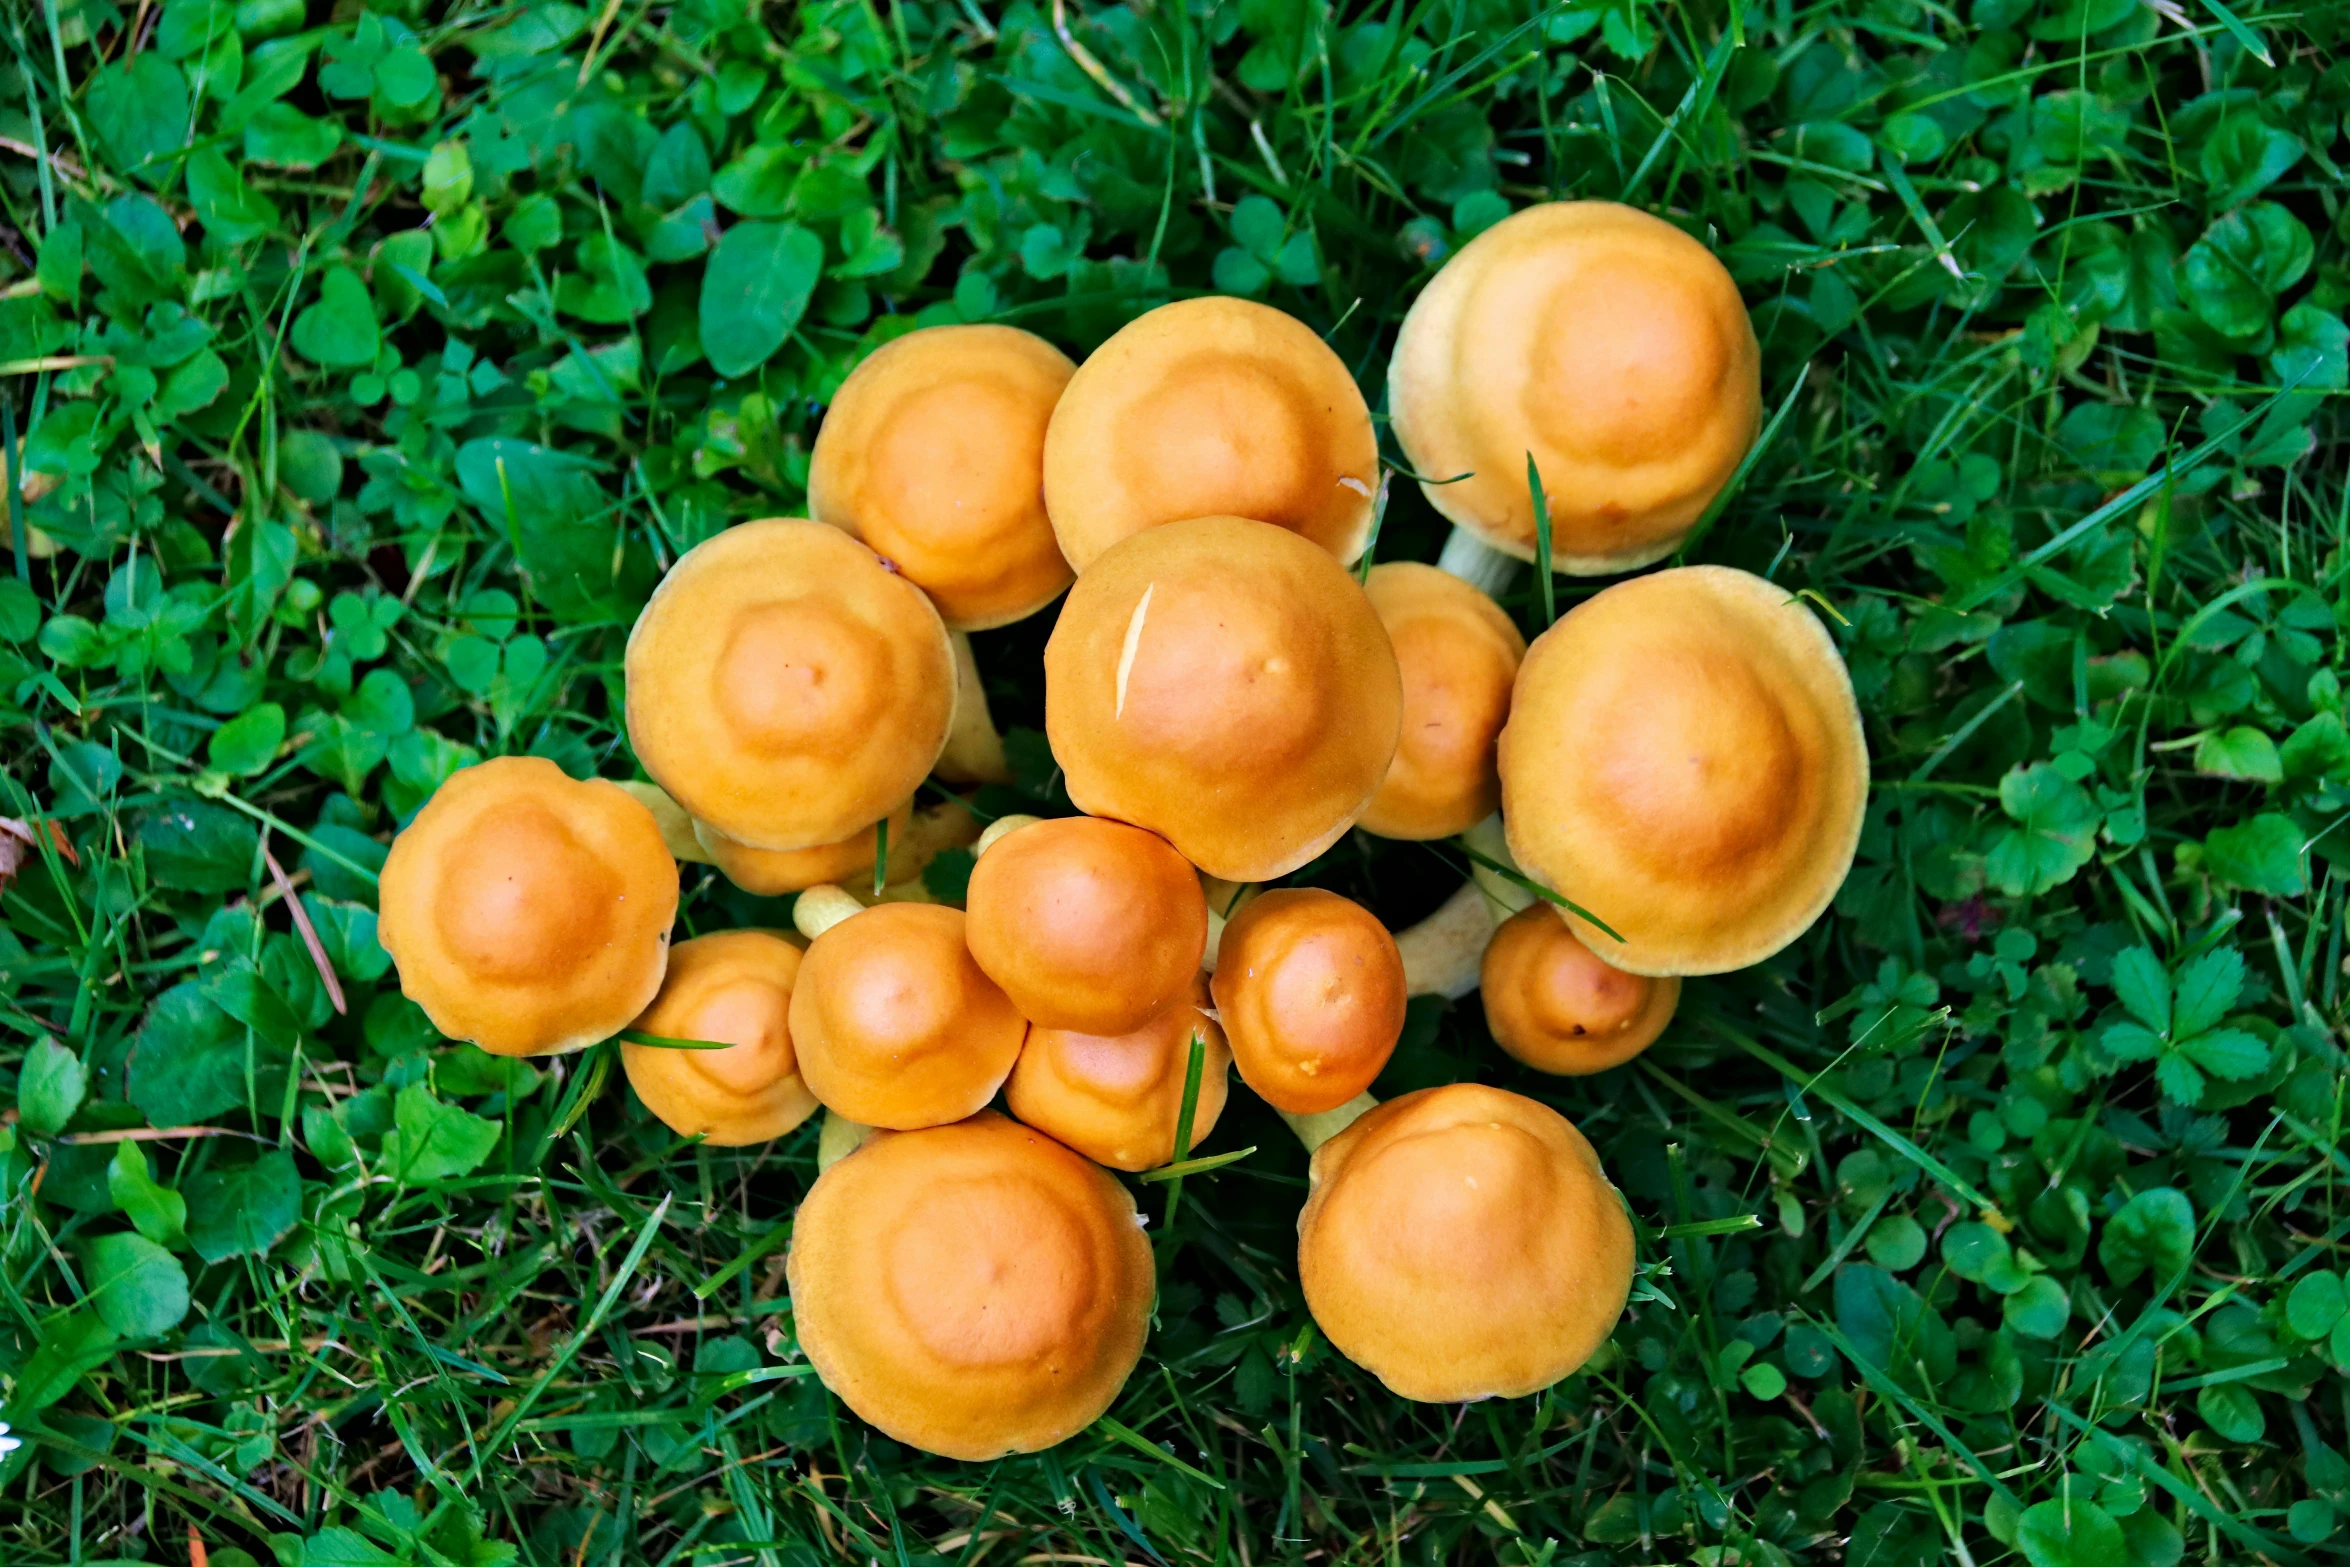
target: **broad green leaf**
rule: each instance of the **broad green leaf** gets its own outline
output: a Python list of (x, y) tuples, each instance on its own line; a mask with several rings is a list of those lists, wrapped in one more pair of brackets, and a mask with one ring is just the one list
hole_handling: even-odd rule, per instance
[(157, 1126), (191, 1125), (245, 1101), (245, 1028), (205, 997), (202, 985), (185, 981), (166, 990), (150, 1008), (133, 1043), (129, 1061), (128, 1098)]
[(245, 890), (258, 866), (258, 829), (252, 819), (226, 806), (203, 800), (174, 800), (141, 821), (138, 837), (150, 877), (161, 887), (201, 892), (224, 893)]
[(153, 1180), (146, 1157), (137, 1141), (125, 1141), (118, 1146), (108, 1171), (108, 1192), (144, 1238), (167, 1249), (185, 1245), (186, 1202), (180, 1193)]
[(2021, 1289), (2006, 1295), (2003, 1304), (2003, 1321), (2011, 1331), (2039, 1341), (2054, 1339), (2061, 1333), (2070, 1315), (2070, 1302), (2062, 1286), (2044, 1273), (2032, 1277)]
[(2270, 784), (2282, 782), (2283, 772), (2276, 745), (2266, 733), (2250, 726), (2241, 725), (2205, 734), (2195, 751), (2195, 769), (2206, 775)]
[(97, 1237), (87, 1245), (89, 1299), (103, 1322), (125, 1338), (150, 1338), (167, 1332), (184, 1320), (190, 1305), (187, 1274), (179, 1260), (157, 1243), (137, 1234), (119, 1233)]
[(437, 1099), (427, 1085), (418, 1081), (402, 1089), (396, 1099), (394, 1130), (384, 1138), (382, 1168), (397, 1179), (413, 1184), (428, 1184), (469, 1174), (489, 1155), (502, 1133), (499, 1124)]
[(813, 233), (792, 223), (743, 222), (727, 231), (711, 254), (705, 270), (699, 306), (700, 338), (713, 369), (725, 377), (743, 376), (759, 367), (779, 348), (799, 322), (821, 273), (823, 245)]
[(2288, 816), (2266, 812), (2235, 825), (2214, 830), (2204, 842), (2203, 865), (2214, 878), (2224, 884), (2274, 896), (2291, 897), (2306, 892), (2307, 884), (2302, 861), (2302, 834)]
[(188, 146), (191, 131), (190, 102), (186, 80), (179, 67), (154, 50), (99, 69), (89, 82), (87, 108), (90, 123), (116, 167), (148, 183), (162, 185), (172, 171), (163, 161), (166, 155)]
[(2000, 782), (2000, 802), (2016, 825), (1996, 833), (1985, 857), (1985, 873), (1993, 884), (2013, 897), (2042, 894), (2070, 880), (2094, 853), (2095, 833), (2100, 814), (2091, 796), (2048, 762), (2011, 770)]
[(2112, 966), (2112, 984), (2118, 999), (2129, 1012), (2155, 1034), (2168, 1034), (2172, 1027), (2173, 998), (2170, 978), (2159, 959), (2145, 946), (2127, 948), (2115, 956)]
[(2173, 1033), (2182, 1039), (2216, 1026), (2234, 1008), (2241, 993), (2245, 974), (2245, 960), (2241, 950), (2231, 945), (2223, 945), (2197, 956), (2182, 969), (2177, 980)]
[(2295, 1335), (2305, 1340), (2316, 1341), (2326, 1338), (2350, 1310), (2350, 1292), (2346, 1292), (2342, 1275), (2317, 1268), (2297, 1282), (2286, 1300), (2285, 1313), (2287, 1324)]
[(264, 1253), (295, 1226), (300, 1214), (301, 1182), (290, 1152), (275, 1148), (249, 1163), (215, 1167), (189, 1179), (183, 1189), (189, 1208), (188, 1238), (196, 1253), (209, 1264), (235, 1255)]
[(2211, 207), (2224, 210), (2245, 202), (2277, 181), (2305, 155), (2301, 139), (2266, 122), (2255, 105), (2243, 104), (2226, 113), (2204, 142), (2199, 161), (2200, 171), (2210, 190)]
[(2124, 1286), (2151, 1270), (2161, 1284), (2186, 1265), (2194, 1244), (2194, 1210), (2187, 1196), (2171, 1187), (2153, 1187), (2136, 1195), (2106, 1223), (2099, 1241), (2099, 1260), (2116, 1286)]
[(265, 237), (275, 230), (281, 217), (273, 201), (251, 189), (236, 166), (216, 148), (206, 147), (192, 153), (187, 163), (189, 196), (208, 235), (230, 244), (241, 244)]
[(2025, 1509), (2018, 1523), (2017, 1544), (2032, 1567), (2131, 1567), (2131, 1558), (2121, 1526), (2100, 1505), (2077, 1496), (2039, 1502)]
[(318, 365), (334, 368), (349, 368), (373, 365), (380, 346), (379, 324), (373, 301), (359, 276), (347, 266), (330, 267), (321, 282), (319, 300), (296, 316), (291, 336), (294, 349)]
[(78, 1055), (52, 1037), (43, 1033), (26, 1052), (18, 1071), (17, 1106), (22, 1122), (36, 1132), (52, 1135), (63, 1130), (83, 1102), (86, 1089), (86, 1072)]
[(2258, 1036), (2243, 1030), (2222, 1028), (2213, 1030), (2181, 1040), (2179, 1047), (2203, 1072), (2232, 1081), (2254, 1077), (2268, 1067), (2272, 1054), (2269, 1045)]
[(2266, 1420), (2257, 1397), (2249, 1387), (2240, 1382), (2207, 1386), (2197, 1392), (2196, 1413), (2216, 1433), (2225, 1440), (2240, 1443), (2257, 1442), (2266, 1432)]
[(235, 776), (252, 776), (265, 771), (272, 765), (286, 735), (286, 716), (283, 707), (274, 702), (261, 702), (232, 719), (211, 735), (206, 752), (213, 767)]
[(0, 1410), (0, 1416), (24, 1417), (50, 1407), (70, 1393), (84, 1373), (111, 1359), (120, 1336), (95, 1311), (85, 1309), (50, 1316), (39, 1323), (32, 1353), (15, 1372), (13, 1386)]
[(294, 169), (311, 169), (326, 161), (343, 142), (342, 124), (332, 119), (316, 119), (285, 102), (269, 102), (255, 109), (243, 127), (245, 154), (249, 161)]

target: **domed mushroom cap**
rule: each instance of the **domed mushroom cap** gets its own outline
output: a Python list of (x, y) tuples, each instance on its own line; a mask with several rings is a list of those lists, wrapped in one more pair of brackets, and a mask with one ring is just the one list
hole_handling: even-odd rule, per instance
[(1079, 809), (1151, 829), (1208, 874), (1237, 882), (1270, 879), (1304, 864), (1342, 836), (1381, 782), (1394, 755), (1401, 717), (1401, 683), (1388, 637), (1363, 590), (1329, 553), (1280, 528), (1236, 517), (1202, 517), (1152, 528), (1111, 547), (1083, 574), (1065, 602), (1045, 654), (1047, 733)]
[(1035, 1026), (1096, 1035), (1123, 1035), (1138, 1029), (1186, 994), (1200, 965), (1207, 934), (1207, 908), (1195, 871), (1162, 837), (1124, 823), (1083, 816), (1037, 821), (1004, 835), (983, 852), (970, 874), (967, 935), (973, 958)]
[(777, 1138), (801, 1124), (818, 1105), (800, 1077), (788, 1025), (789, 998), (803, 958), (799, 947), (780, 936), (761, 930), (734, 930), (695, 938), (675, 945), (659, 995), (632, 1025), (636, 1031), (665, 1038), (723, 1043), (730, 1048), (715, 1051), (656, 1047), (621, 1041), (621, 1060), (633, 1090), (657, 1118), (681, 1135), (699, 1135), (714, 1146), (743, 1146)]
[(1220, 296), (1174, 302), (1144, 314), (1107, 340), (1077, 370), (1053, 415), (1044, 450), (1046, 501), (1063, 553), (1081, 574), (1116, 542), (1161, 523), (1213, 515), (1245, 516), (1298, 533), (1347, 563), (1360, 556), (1369, 538), (1380, 477), (1376, 438), (1366, 402), (1343, 361), (1303, 322), (1266, 305)]
[(1332, 1110), (1367, 1090), (1392, 1054), (1403, 1027), (1407, 996), (1405, 973), (1395, 941), (1375, 916), (1353, 901), (1321, 889), (1284, 889), (1266, 893), (1243, 907), (1225, 926), (1211, 985), (1216, 1005), (1243, 1080), (1275, 1108), (1301, 1115)]
[(462, 769), (445, 781), (393, 843), (380, 875), (378, 936), (399, 969), (402, 987), (445, 1035), (502, 1055), (551, 1054), (579, 1049), (615, 1034), (651, 1001), (662, 980), (679, 894), (679, 875), (651, 811), (619, 786), (604, 780), (574, 781), (545, 758), (504, 757)]
[(1036, 1026), (1032, 1030), (1005, 1089), (1013, 1115), (1097, 1162), (1120, 1170), (1141, 1171), (1174, 1160), (1192, 1038), (1202, 1041), (1202, 1069), (1187, 1152), (1197, 1149), (1212, 1131), (1226, 1103), (1230, 1050), (1221, 1027), (1205, 1013), (1211, 1002), (1205, 981), (1195, 974), (1186, 993), (1134, 1031), (1114, 1037)]
[(1500, 793), (1494, 745), (1508, 713), (1512, 687), (1526, 641), (1506, 613), (1482, 590), (1440, 569), (1416, 562), (1388, 562), (1372, 568), (1364, 587), (1393, 644), (1402, 679), (1403, 719), (1397, 752), (1377, 793), (1363, 811), (1359, 824), (1370, 833), (1397, 839), (1431, 839), (1459, 834), (1498, 809)]
[(826, 1385), (862, 1418), (896, 1440), (950, 1458), (976, 1462), (1049, 1447), (1087, 1427), (1108, 1409), (1140, 1357), (1155, 1291), (1154, 1261), (1132, 1198), (1113, 1177), (1041, 1133), (989, 1113), (947, 1127), (874, 1137), (822, 1174), (797, 1212), (786, 1270), (798, 1341)]
[(1378, 1106), (1321, 1146), (1312, 1157), (1310, 1193), (1299, 1218), (1301, 1283), (1312, 1316), (1335, 1347), (1402, 1397), (1431, 1403), (1520, 1396), (1548, 1387), (1583, 1364), (1613, 1330), (1628, 1297), (1635, 1258), (1629, 1217), (1586, 1138), (1554, 1110), (1517, 1094), (1466, 1083), (1418, 1091)]
[(1614, 585), (1580, 605), (1534, 642), (1518, 676), (1510, 719), (1498, 746), (1509, 850), (1526, 873), (1608, 923), (1624, 938), (1620, 943), (1575, 919), (1576, 932), (1612, 966), (1637, 974), (1709, 974), (1744, 967), (1771, 955), (1799, 935), (1827, 906), (1850, 868), (1868, 792), (1868, 756), (1848, 673), (1823, 625), (1785, 589), (1731, 567), (1701, 566), (1666, 571)]
[(1481, 972), (1481, 995), (1487, 1023), (1496, 1041), (1515, 1059), (1541, 1072), (1570, 1076), (1591, 1075), (1631, 1060), (1653, 1044), (1674, 1015), (1681, 992), (1680, 978), (1632, 975), (1609, 966), (1591, 951), (1551, 906), (1537, 902), (1500, 924), (1485, 951)]
[(947, 325), (916, 330), (877, 349), (849, 374), (823, 420), (810, 459), (808, 494), (811, 516), (862, 539), (931, 597), (949, 626), (961, 630), (985, 629), (1023, 619), (1057, 597), (1075, 574), (1059, 550), (1043, 501), (1043, 452), (1047, 423), (1076, 366), (1050, 343), (1025, 331), (996, 325)]
[(838, 842), (864, 829), (912, 795), (944, 747), (955, 699), (954, 661), (945, 626), (923, 593), (839, 529), (800, 519), (769, 519), (731, 527), (681, 556), (655, 592), (630, 633), (625, 662), (627, 727), (639, 761), (694, 818), (747, 848), (788, 850)]
[(965, 915), (958, 910), (931, 904), (884, 903), (842, 921), (816, 938), (807, 951), (791, 1001), (789, 1026), (803, 1076), (820, 1102), (843, 1117), (867, 1125), (904, 1131), (962, 1120), (987, 1105), (1010, 1072), (1029, 1027), (1004, 994), (973, 962), (965, 944)]
[(1670, 554), (1741, 462), (1760, 425), (1759, 349), (1737, 287), (1710, 250), (1669, 223), (1618, 203), (1549, 203), (1524, 210), (1476, 236), (1424, 288), (1405, 318), (1389, 368), (1389, 404), (1398, 441), (1425, 480), (1425, 494), (1438, 512), (1506, 553), (1532, 561), (1538, 550), (1526, 459), (1535, 459), (1552, 517), (1552, 563), (1561, 573), (1602, 574), (1632, 569)]
[[(703, 853), (737, 886), (760, 896), (779, 896), (823, 883), (838, 883), (869, 876), (881, 847), (877, 822), (841, 841), (793, 850), (761, 850), (737, 843), (703, 822), (694, 824), (694, 838)], [(895, 874), (908, 852), (914, 804), (909, 797), (886, 817), (892, 866), (886, 873), (892, 881), (905, 879)]]

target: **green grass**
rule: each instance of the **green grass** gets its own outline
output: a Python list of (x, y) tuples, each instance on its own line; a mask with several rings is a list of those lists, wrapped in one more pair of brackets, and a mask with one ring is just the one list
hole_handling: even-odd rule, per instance
[[(2344, 1562), (2350, 1501), (2343, 955), (2350, 775), (2339, 668), (2349, 607), (2342, 7), (2022, 0), (1318, 7), (1289, 0), (994, 11), (974, 0), (456, 5), (25, 0), (0, 18), (0, 384), (32, 484), (0, 595), (0, 814), (57, 824), (0, 903), (0, 1415), (32, 1441), (0, 1463), (0, 1560), (182, 1562), (194, 1529), (215, 1567), (1098, 1561), (1778, 1564)], [(1680, 1021), (1645, 1059), (1589, 1081), (1532, 1079), (1491, 1046), (1476, 1007), (1420, 1004), (1382, 1091), (1475, 1076), (1555, 1103), (1593, 1138), (1641, 1224), (1639, 1298), (1599, 1361), (1541, 1397), (1457, 1408), (1405, 1405), (1329, 1352), (1302, 1308), (1293, 1263), (1304, 1161), (1274, 1118), (1240, 1094), (1205, 1152), (1252, 1156), (1140, 1193), (1163, 1291), (1148, 1354), (1108, 1421), (1051, 1453), (980, 1467), (925, 1460), (861, 1428), (795, 1356), (780, 1259), (815, 1131), (742, 1153), (684, 1146), (634, 1105), (601, 1056), (509, 1067), (439, 1041), (399, 994), (373, 936), (372, 874), (394, 825), (458, 764), (514, 750), (620, 776), (619, 643), (661, 564), (731, 520), (796, 511), (821, 403), (859, 355), (910, 320), (1013, 320), (1079, 353), (1158, 300), (1248, 290), (1324, 329), (1376, 399), (1396, 321), (1437, 262), (1510, 208), (1569, 194), (1663, 210), (1723, 253), (1755, 311), (1773, 436), (1694, 554), (1771, 572), (1830, 611), (1862, 698), (1878, 781), (1859, 863), (1831, 918), (1761, 969), (1691, 984)], [(1040, 727), (1042, 620), (977, 639), (1023, 783), (988, 804), (1055, 808)], [(1304, 873), (1406, 923), (1446, 894), (1459, 855), (1352, 838)], [(782, 922), (784, 908), (694, 876), (686, 927)], [(1400, 481), (1380, 554), (1433, 559), (1438, 521)], [(338, 1014), (288, 922), (298, 892), (347, 993)]]

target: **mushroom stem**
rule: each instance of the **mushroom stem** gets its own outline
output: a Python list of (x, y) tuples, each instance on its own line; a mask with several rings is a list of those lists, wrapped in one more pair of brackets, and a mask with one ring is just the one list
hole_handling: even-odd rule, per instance
[(1300, 1114), (1284, 1111), (1276, 1111), (1296, 1134), (1310, 1154), (1377, 1105), (1378, 1101), (1366, 1091), (1332, 1110), (1309, 1114)]
[(979, 834), (973, 849), (975, 858), (986, 853), (992, 846), (1010, 833), (1026, 826), (1036, 823), (1042, 819), (1034, 815), (1017, 813), (1000, 817), (993, 821)]
[(1218, 950), (1226, 922), (1262, 890), (1260, 884), (1252, 882), (1234, 882), (1203, 874), (1201, 879), (1208, 910), (1208, 931), (1201, 966), (1204, 971), (1212, 974), (1215, 969)]
[(953, 650), (957, 680), (952, 722), (946, 743), (932, 770), (941, 778), (956, 784), (1009, 783), (1012, 779), (1001, 737), (994, 726), (970, 637), (960, 630), (949, 633)]
[(668, 793), (652, 782), (640, 780), (621, 780), (619, 786), (646, 806), (660, 828), (664, 843), (674, 859), (684, 863), (713, 864), (714, 860), (697, 838), (693, 818)]
[(1487, 893), (1474, 881), (1466, 881), (1435, 911), (1394, 938), (1403, 962), (1407, 995), (1439, 995), (1456, 1000), (1479, 987), (1484, 951), (1498, 925)]
[[(1473, 863), (1471, 875), (1474, 882), (1499, 910), (1498, 919), (1517, 913), (1537, 901), (1535, 894), (1485, 865)], [(1486, 818), (1461, 835), (1461, 842), (1481, 856), (1515, 870), (1517, 866), (1508, 844), (1500, 814)]]
[(828, 1108), (820, 1131), (817, 1155), (817, 1166), (820, 1174), (862, 1146), (876, 1128), (851, 1120)]
[(863, 910), (866, 905), (844, 889), (833, 884), (818, 884), (799, 892), (793, 911), (794, 924), (801, 934), (813, 941), (838, 924)]
[(1468, 529), (1455, 524), (1442, 550), (1437, 565), (1442, 570), (1497, 598), (1515, 579), (1524, 562), (1488, 544)]

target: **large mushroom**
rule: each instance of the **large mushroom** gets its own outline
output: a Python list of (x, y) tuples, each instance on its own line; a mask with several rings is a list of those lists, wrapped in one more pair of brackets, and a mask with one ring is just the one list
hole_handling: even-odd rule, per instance
[(1494, 744), (1510, 710), (1511, 688), (1527, 645), (1515, 625), (1486, 592), (1452, 573), (1420, 563), (1391, 561), (1372, 568), (1364, 588), (1392, 643), (1402, 680), (1403, 714), (1399, 744), (1386, 776), (1359, 819), (1364, 831), (1395, 839), (1432, 839), (1459, 835), (1495, 811), (1501, 802)]
[[(1483, 232), (1460, 250), (1420, 294), (1404, 320), (1390, 364), (1388, 400), (1395, 432), (1435, 509), (1492, 552), (1530, 562), (1539, 549), (1528, 463), (1538, 470), (1550, 517), (1552, 569), (1573, 574), (1615, 574), (1671, 554), (1738, 467), (1760, 426), (1759, 349), (1743, 303), (1729, 274), (1706, 247), (1666, 221), (1616, 203), (1574, 200), (1530, 207)], [(1505, 571), (1477, 574), (1490, 587)]]
[[(1195, 973), (1186, 992), (1136, 1029), (1115, 1037), (1034, 1026), (1006, 1085), (1006, 1102), (1015, 1116), (1101, 1164), (1126, 1171), (1142, 1171), (1189, 1155), (1212, 1133), (1226, 1102), (1231, 1049), (1212, 1013), (1206, 984)], [(1193, 1039), (1200, 1043), (1202, 1067), (1187, 1146), (1178, 1152), (1177, 1143)]]
[(1244, 906), (1225, 924), (1211, 987), (1242, 1080), (1278, 1110), (1298, 1116), (1330, 1112), (1365, 1092), (1393, 1053), (1405, 1019), (1407, 977), (1395, 940), (1371, 912), (1335, 893), (1309, 888), (1268, 891)]
[(1521, 668), (1499, 755), (1508, 846), (1526, 874), (1613, 928), (1614, 937), (1574, 915), (1575, 932), (1611, 965), (1637, 975), (1713, 974), (1754, 964), (1791, 942), (1826, 909), (1850, 866), (1868, 793), (1868, 756), (1848, 672), (1822, 623), (1788, 590), (1734, 568), (1698, 565), (1622, 582), (1585, 601), (1534, 642)]
[(538, 1055), (574, 1051), (616, 1034), (650, 1003), (661, 985), (679, 896), (679, 875), (652, 812), (620, 786), (604, 780), (575, 781), (543, 758), (505, 756), (462, 769), (444, 782), (393, 843), (380, 874), (378, 938), (398, 967), (403, 992), (421, 1006), (441, 1033), (499, 1055)]
[(1338, 841), (1380, 785), (1395, 753), (1403, 700), (1394, 651), (1366, 594), (1329, 552), (1280, 527), (1236, 517), (1201, 517), (1150, 528), (1111, 547), (1089, 566), (1067, 598), (1045, 654), (1047, 734), (1078, 808), (1156, 831), (1203, 872), (1235, 882), (1265, 880), (1291, 871)]
[(912, 795), (944, 748), (956, 702), (957, 667), (945, 626), (924, 594), (842, 530), (802, 519), (768, 519), (727, 529), (679, 558), (636, 621), (625, 656), (627, 728), (640, 763), (697, 821), (749, 849), (794, 850), (839, 842), (865, 830)]
[(803, 956), (796, 944), (772, 932), (746, 929), (714, 933), (678, 943), (673, 949), (661, 991), (634, 1024), (635, 1033), (725, 1049), (661, 1047), (623, 1039), (620, 1058), (632, 1088), (654, 1115), (673, 1130), (717, 1146), (744, 1146), (780, 1137), (805, 1121), (818, 1105), (800, 1075), (788, 1025), (790, 998)]
[(786, 1270), (798, 1342), (828, 1388), (865, 1420), (898, 1441), (950, 1458), (978, 1461), (1048, 1448), (1090, 1426), (1110, 1407), (1141, 1355), (1155, 1292), (1154, 1262), (1131, 1196), (1112, 1176), (1043, 1134), (990, 1113), (936, 1129), (877, 1135), (824, 1171), (797, 1212)]
[(1508, 1055), (1541, 1072), (1571, 1076), (1592, 1075), (1631, 1060), (1655, 1042), (1674, 1015), (1682, 991), (1680, 978), (1634, 975), (1610, 966), (1588, 947), (1553, 907), (1538, 902), (1501, 923), (1482, 956), (1481, 999), (1489, 1030)]
[(1162, 523), (1215, 515), (1245, 516), (1298, 533), (1347, 563), (1362, 554), (1373, 528), (1381, 479), (1376, 437), (1366, 402), (1343, 361), (1308, 326), (1278, 310), (1241, 299), (1217, 296), (1178, 301), (1148, 312), (1105, 341), (1078, 370), (1054, 411), (1044, 450), (1046, 501), (1063, 553), (1081, 574), (1118, 541)]
[(1481, 1085), (1457, 1084), (1410, 1093), (1369, 1110), (1313, 1148), (1309, 1195), (1299, 1218), (1299, 1270), (1307, 1306), (1332, 1345), (1404, 1398), (1434, 1403), (1517, 1396), (1545, 1389), (1583, 1364), (1610, 1334), (1628, 1298), (1635, 1258), (1630, 1221), (1588, 1141), (1558, 1113), (1528, 1098)]

